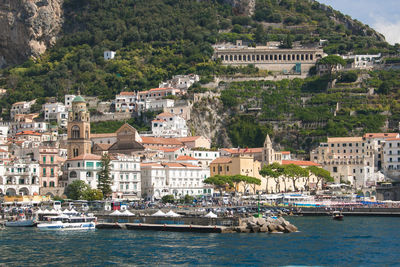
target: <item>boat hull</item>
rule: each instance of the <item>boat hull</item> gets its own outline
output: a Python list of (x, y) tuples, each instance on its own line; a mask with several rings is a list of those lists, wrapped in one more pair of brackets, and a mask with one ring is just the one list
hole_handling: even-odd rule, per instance
[(5, 226), (10, 227), (32, 227), (36, 224), (34, 220), (24, 220), (20, 221), (9, 221), (5, 223)]
[(50, 224), (45, 223), (41, 224), (38, 224), (37, 227), (42, 230), (94, 230), (95, 228), (95, 223), (93, 222), (86, 222), (82, 223), (70, 223)]

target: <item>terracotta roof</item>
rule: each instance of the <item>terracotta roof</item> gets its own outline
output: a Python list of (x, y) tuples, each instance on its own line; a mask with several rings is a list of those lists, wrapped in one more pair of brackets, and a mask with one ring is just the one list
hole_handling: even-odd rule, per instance
[(237, 149), (233, 148), (226, 148), (222, 150), (224, 150), (229, 153), (232, 154), (241, 154), (246, 153), (250, 154), (255, 153), (262, 153), (263, 148), (241, 148)]
[(189, 142), (194, 141), (202, 137), (203, 136), (187, 136), (189, 137), (184, 137), (176, 138), (178, 141), (183, 142)]
[(166, 122), (163, 120), (157, 119), (153, 119), (155, 120), (152, 120), (152, 122)]
[(33, 135), (40, 136), (41, 134), (37, 132), (31, 131), (23, 131), (16, 134), (17, 135)]
[(172, 90), (176, 90), (174, 88), (170, 87), (166, 88), (153, 88), (149, 90), (149, 92), (156, 91)]
[(397, 138), (399, 134), (400, 133), (367, 133), (362, 137), (369, 138)]
[(328, 143), (332, 143), (349, 142), (358, 142), (363, 141), (363, 138), (361, 137), (336, 137), (334, 138), (328, 138)]
[(22, 102), (17, 102), (12, 105), (19, 105), (27, 103), (26, 101), (20, 101)]
[(94, 145), (97, 146), (99, 149), (100, 147), (100, 150), (106, 151), (114, 144), (106, 144), (98, 143)]
[(281, 151), (281, 154), (286, 155), (292, 154), (289, 152), (291, 151)]
[(159, 114), (158, 113), (157, 117), (174, 117), (175, 115), (171, 113), (167, 112), (164, 112)]
[(91, 134), (91, 139), (94, 138), (104, 138), (115, 137), (118, 135), (115, 132), (113, 133), (103, 133), (95, 134)]
[(142, 137), (142, 144), (153, 144), (170, 145), (178, 145), (182, 146), (183, 144), (175, 138), (171, 138), (153, 137)]
[(184, 156), (180, 156), (176, 158), (178, 159), (175, 160), (179, 161), (183, 161), (190, 160), (197, 161), (197, 159), (190, 156), (182, 155)]
[(400, 141), (400, 138), (389, 138), (387, 139), (385, 140), (387, 141)]
[(8, 153), (9, 152), (5, 150), (0, 148), (0, 152), (4, 152)]
[(158, 167), (162, 167), (161, 164), (157, 163), (141, 163), (140, 166), (142, 167), (151, 166)]
[(171, 167), (180, 167), (180, 168), (184, 167), (182, 164), (173, 162), (166, 162), (161, 164), (164, 166)]
[(167, 148), (163, 147), (157, 147), (159, 148), (154, 148), (152, 149), (160, 150), (164, 152), (174, 152), (182, 148), (182, 147)]
[(282, 160), (282, 165), (287, 165), (292, 164), (300, 166), (321, 166), (320, 164), (310, 161), (305, 161), (289, 160)]
[(126, 96), (131, 95), (135, 95), (135, 92), (120, 92), (119, 96), (120, 95)]
[(193, 168), (199, 168), (201, 167), (192, 164), (186, 163), (182, 163), (180, 164), (186, 167)]
[(93, 154), (83, 154), (81, 155), (80, 155), (69, 160), (72, 160), (70, 161), (75, 160), (101, 160), (101, 156)]
[(232, 162), (232, 159), (229, 157), (220, 157), (218, 158), (217, 158), (210, 163), (211, 164), (215, 164), (228, 163)]

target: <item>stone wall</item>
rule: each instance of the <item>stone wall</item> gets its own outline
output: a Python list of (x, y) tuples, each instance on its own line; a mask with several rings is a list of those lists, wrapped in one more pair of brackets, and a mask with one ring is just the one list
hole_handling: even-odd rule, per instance
[(98, 115), (94, 115), (90, 117), (91, 122), (108, 121), (114, 120), (115, 121), (127, 120), (133, 117), (132, 113), (104, 113), (106, 114)]

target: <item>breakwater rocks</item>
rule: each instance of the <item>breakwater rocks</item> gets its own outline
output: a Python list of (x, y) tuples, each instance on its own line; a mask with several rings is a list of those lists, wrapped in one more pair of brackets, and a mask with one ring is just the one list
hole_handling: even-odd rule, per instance
[(265, 218), (267, 219), (261, 218), (249, 217), (240, 220), (239, 225), (233, 229), (239, 233), (255, 233), (259, 232), (278, 233), (290, 233), (295, 232), (298, 230), (296, 226), (293, 225), (282, 217), (277, 218), (275, 219), (271, 217)]

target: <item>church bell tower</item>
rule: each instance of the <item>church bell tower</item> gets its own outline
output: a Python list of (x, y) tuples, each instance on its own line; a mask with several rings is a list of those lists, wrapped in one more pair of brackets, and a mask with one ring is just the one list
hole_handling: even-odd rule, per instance
[(68, 146), (68, 160), (78, 156), (83, 154), (87, 154), (91, 153), (90, 127), (90, 114), (87, 109), (86, 102), (82, 96), (78, 92), (78, 96), (76, 96), (72, 102), (72, 107), (70, 111), (69, 109), (67, 132), (68, 138), (67, 142)]

